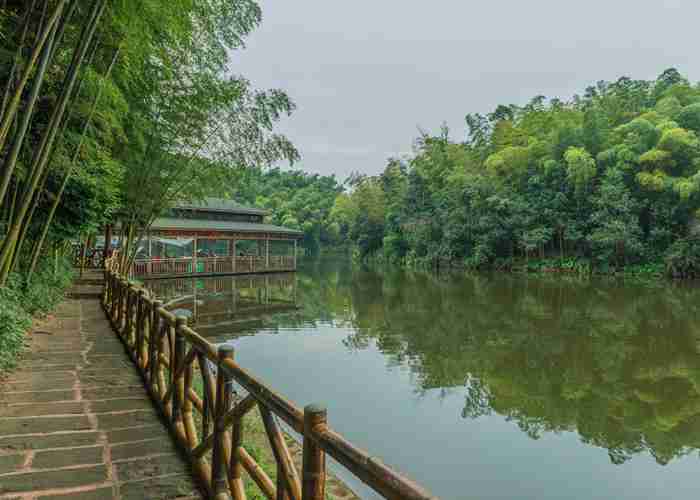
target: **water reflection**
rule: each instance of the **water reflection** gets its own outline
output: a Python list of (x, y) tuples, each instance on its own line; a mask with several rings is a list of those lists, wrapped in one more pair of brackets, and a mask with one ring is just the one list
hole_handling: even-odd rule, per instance
[[(213, 330), (219, 339), (255, 334), (282, 332), (298, 337), (313, 333), (332, 337), (331, 332), (342, 332), (342, 341), (332, 355), (351, 365), (353, 353), (380, 352), (387, 377), (396, 379), (395, 368), (407, 373), (413, 395), (437, 413), (451, 410), (455, 422), (447, 418), (441, 425), (454, 435), (461, 428), (496, 418), (534, 440), (557, 434), (576, 433), (578, 444), (559, 443), (566, 456), (580, 456), (569, 465), (578, 471), (588, 459), (582, 449), (590, 446), (605, 449), (612, 464), (626, 464), (633, 455), (650, 457), (661, 466), (700, 450), (700, 292), (695, 286), (664, 283), (649, 284), (557, 277), (435, 275), (430, 273), (357, 268), (344, 261), (306, 262), (299, 272), (269, 287), (286, 295), (288, 302), (258, 299), (273, 293), (240, 286), (239, 278), (229, 278), (233, 288), (221, 291), (207, 279), (196, 280), (197, 285), (165, 296), (175, 306), (193, 311), (198, 330), (205, 330), (224, 313), (230, 322)], [(439, 475), (448, 469), (443, 465), (423, 464), (417, 471), (430, 487), (447, 498), (463, 498), (460, 489), (474, 482), (455, 478), (453, 485)], [(446, 462), (466, 460), (464, 453), (481, 445), (469, 442), (451, 455), (437, 439), (429, 443), (429, 434), (440, 430), (416, 416), (409, 424), (426, 433), (424, 451), (433, 446)], [(483, 488), (483, 497), (514, 498), (527, 481), (540, 481), (535, 462), (526, 466), (522, 462), (507, 464), (525, 471), (518, 487)], [(618, 475), (597, 486), (601, 495), (628, 495), (635, 498), (657, 498), (656, 494), (629, 490), (630, 478)], [(381, 451), (390, 463), (400, 464), (416, 445), (398, 440)], [(322, 337), (312, 337), (307, 341), (277, 340), (282, 349), (308, 349)], [(373, 450), (386, 436), (371, 434), (366, 425), (349, 420), (345, 428), (365, 430)], [(564, 492), (551, 492), (543, 486), (531, 498), (563, 498)], [(414, 406), (397, 407), (395, 400), (387, 411), (421, 414)], [(377, 377), (355, 369), (352, 376), (372, 384)], [(650, 470), (634, 469), (634, 480), (642, 484)], [(460, 404), (436, 406), (434, 394), (445, 400), (459, 399)], [(582, 494), (567, 492), (570, 498), (592, 498), (593, 489)], [(294, 380), (286, 381), (281, 374), (278, 384), (289, 383), (283, 390), (295, 391)], [(534, 447), (520, 455), (541, 456), (541, 450)], [(494, 453), (497, 437), (482, 446)], [(271, 356), (274, 343), (260, 339)], [(336, 380), (337, 385), (348, 384), (348, 378)], [(411, 472), (411, 461), (407, 459), (405, 470)], [(475, 463), (484, 463), (484, 456), (473, 459)], [(328, 372), (328, 379), (341, 376)], [(459, 439), (450, 444), (459, 449)], [(667, 498), (678, 498), (670, 490)]]
[(290, 273), (202, 278), (188, 278), (147, 280), (144, 285), (159, 299), (163, 301), (166, 308), (175, 314), (187, 317), (190, 325), (196, 326), (198, 332), (206, 336), (226, 336), (237, 331), (249, 334), (262, 324), (261, 319), (268, 315), (297, 309), (295, 276)]
[(458, 388), (465, 393), (464, 418), (474, 418), (495, 413), (505, 416), (535, 440), (545, 432), (577, 431), (583, 442), (606, 448), (613, 463), (623, 463), (633, 454), (648, 451), (660, 465), (700, 448), (700, 308), (698, 291), (695, 287), (588, 280), (567, 277), (535, 278), (504, 276), (437, 276), (424, 273), (366, 270), (330, 275), (320, 267), (313, 270), (304, 292), (304, 303), (308, 301), (309, 290), (322, 274), (327, 286), (318, 288), (317, 304), (334, 305), (334, 315), (352, 324), (356, 331), (345, 340), (350, 349), (363, 349), (371, 338), (392, 364), (408, 366), (413, 373), (417, 391)]

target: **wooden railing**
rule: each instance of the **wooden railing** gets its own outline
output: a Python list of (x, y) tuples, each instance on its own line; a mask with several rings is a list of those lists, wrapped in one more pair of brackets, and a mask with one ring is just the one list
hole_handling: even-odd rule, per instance
[(133, 276), (145, 277), (150, 276), (185, 275), (190, 274), (232, 274), (282, 271), (295, 271), (295, 260), (293, 256), (271, 256), (267, 259), (260, 256), (224, 256), (220, 257), (199, 257), (195, 260), (191, 257), (158, 259), (135, 259), (132, 270)]
[[(318, 405), (307, 405), (303, 410), (269, 388), (235, 362), (233, 347), (226, 345), (216, 347), (188, 327), (185, 318), (175, 316), (163, 308), (162, 303), (151, 298), (148, 293), (115, 272), (116, 267), (113, 259), (106, 259), (105, 286), (102, 300), (105, 311), (139, 371), (152, 399), (168, 422), (177, 441), (191, 462), (192, 468), (208, 497), (218, 500), (246, 499), (243, 481), (244, 470), (266, 498), (273, 500), (325, 500), (326, 454), (332, 457), (354, 475), (386, 499), (436, 499), (433, 495), (352, 444), (328, 426), (326, 409)], [(246, 449), (242, 432), (244, 416), (257, 405), (277, 465), (276, 482), (272, 480)], [(279, 418), (303, 438), (302, 473), (298, 474), (278, 422)], [(247, 391), (247, 396), (234, 399), (233, 383)]]

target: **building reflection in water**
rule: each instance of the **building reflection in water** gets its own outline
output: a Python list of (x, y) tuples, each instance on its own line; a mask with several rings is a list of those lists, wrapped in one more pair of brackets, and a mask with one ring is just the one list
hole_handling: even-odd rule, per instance
[(296, 274), (292, 273), (275, 274), (189, 278), (147, 280), (144, 284), (164, 305), (170, 311), (179, 316), (187, 316), (189, 325), (194, 327), (201, 335), (208, 337), (230, 334), (268, 314), (297, 310)]

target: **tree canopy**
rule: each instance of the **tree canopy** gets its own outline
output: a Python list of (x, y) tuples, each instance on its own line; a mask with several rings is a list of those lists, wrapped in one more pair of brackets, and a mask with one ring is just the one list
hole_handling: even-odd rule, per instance
[[(30, 275), (47, 241), (55, 247), (82, 234), (91, 234), (102, 225), (120, 220), (129, 252), (134, 235), (180, 199), (202, 197), (234, 178), (232, 173), (240, 169), (266, 166), (281, 160), (295, 161), (299, 155), (289, 140), (274, 131), (274, 124), (295, 107), (283, 90), (255, 90), (244, 76), (236, 74), (231, 55), (243, 47), (246, 36), (261, 22), (261, 10), (254, 0), (113, 0), (33, 0), (3, 2), (0, 12), (0, 82), (3, 92), (0, 114), (0, 200), (3, 218), (0, 247), (0, 282), (4, 282), (10, 272), (24, 266)], [(30, 260), (22, 250), (32, 249)]]
[(515, 261), (546, 258), (558, 260), (557, 266), (574, 266), (573, 262), (584, 263), (586, 269), (618, 269), (630, 264), (665, 263), (672, 274), (699, 275), (697, 221), (700, 216), (700, 86), (690, 83), (676, 69), (669, 69), (650, 82), (623, 77), (615, 82), (600, 82), (566, 102), (537, 96), (524, 106), (501, 105), (488, 115), (467, 114), (467, 136), (463, 142), (452, 141), (446, 128), (436, 135), (424, 133), (417, 139), (411, 159), (391, 159), (380, 176), (359, 178), (349, 191), (338, 197), (332, 213), (343, 234), (357, 245), (361, 257), (373, 255), (405, 262), (448, 260), (474, 267), (511, 267)]

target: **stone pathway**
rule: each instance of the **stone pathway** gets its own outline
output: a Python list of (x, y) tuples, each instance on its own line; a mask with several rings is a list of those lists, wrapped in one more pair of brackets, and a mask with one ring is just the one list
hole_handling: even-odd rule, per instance
[(186, 499), (201, 498), (186, 464), (177, 453), (170, 436), (154, 410), (137, 373), (109, 325), (97, 299), (83, 286), (60, 305), (53, 316), (35, 326), (30, 336), (30, 349), (17, 369), (0, 383), (0, 499), (74, 499), (81, 500), (104, 499)]

